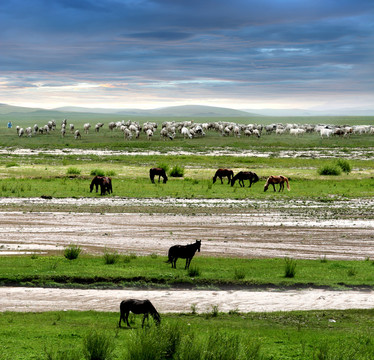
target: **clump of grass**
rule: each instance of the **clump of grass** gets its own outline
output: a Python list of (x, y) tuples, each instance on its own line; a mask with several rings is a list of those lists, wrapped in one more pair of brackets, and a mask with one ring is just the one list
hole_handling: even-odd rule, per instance
[(337, 166), (341, 168), (341, 170), (347, 174), (351, 172), (351, 167), (350, 163), (346, 160), (342, 159), (339, 159), (337, 162)]
[(137, 258), (137, 255), (135, 253), (131, 253), (129, 254), (124, 256), (123, 258), (125, 263), (129, 263), (132, 259), (133, 260)]
[(340, 167), (333, 164), (327, 164), (318, 169), (318, 174), (321, 175), (334, 175), (336, 176), (341, 174), (341, 169)]
[(77, 259), (80, 253), (81, 253), (81, 249), (79, 246), (72, 244), (71, 245), (65, 248), (64, 253), (64, 257), (68, 259), (68, 260), (72, 260)]
[(102, 334), (95, 331), (88, 333), (84, 339), (83, 343), (83, 347), (85, 359), (90, 360), (108, 360), (113, 358), (114, 344), (113, 338), (106, 334)]
[(110, 176), (108, 177), (112, 176), (116, 176), (118, 174), (113, 170), (109, 170), (107, 171), (106, 172), (106, 176)]
[(184, 175), (184, 168), (178, 165), (176, 165), (171, 169), (170, 174), (170, 176), (173, 177), (183, 177)]
[(119, 259), (119, 255), (117, 251), (113, 252), (105, 251), (104, 256), (103, 255), (105, 264), (109, 265), (117, 263)]
[(347, 274), (349, 277), (353, 277), (353, 276), (357, 275), (357, 270), (354, 268), (349, 268), (347, 272)]
[(105, 174), (104, 170), (100, 169), (93, 169), (92, 171), (91, 169), (90, 175), (93, 176), (105, 176)]
[(75, 167), (69, 167), (67, 170), (67, 175), (79, 175), (81, 174), (81, 170)]
[(297, 264), (295, 260), (291, 258), (286, 257), (285, 260), (285, 269), (284, 267), (285, 273), (285, 277), (288, 278), (294, 278), (294, 277), (296, 273), (296, 266)]
[(234, 279), (237, 280), (243, 280), (245, 277), (245, 272), (243, 270), (239, 269), (235, 269), (234, 274)]
[(324, 256), (320, 258), (320, 262), (323, 263), (327, 263), (328, 259), (327, 261), (327, 258), (325, 254)]
[(197, 277), (201, 275), (201, 272), (199, 268), (197, 267), (190, 267), (188, 270), (188, 275), (191, 277)]
[(18, 163), (14, 162), (10, 162), (6, 164), (6, 168), (15, 167), (20, 166)]

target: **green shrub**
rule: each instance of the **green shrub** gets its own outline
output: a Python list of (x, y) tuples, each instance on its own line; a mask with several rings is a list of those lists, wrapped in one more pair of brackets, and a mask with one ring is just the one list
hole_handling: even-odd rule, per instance
[(291, 258), (286, 257), (285, 260), (285, 277), (289, 278), (293, 278), (295, 276), (296, 272), (296, 265), (297, 265), (295, 260)]
[(75, 245), (71, 244), (73, 245), (68, 246), (64, 251), (64, 257), (70, 260), (72, 260), (77, 259), (80, 253), (81, 253), (81, 249), (79, 246)]
[(333, 165), (329, 164), (327, 164), (318, 169), (318, 174), (321, 175), (340, 175), (341, 173), (341, 168), (338, 166)]
[(15, 162), (10, 162), (6, 164), (6, 168), (15, 167), (19, 166), (19, 164)]
[(188, 270), (188, 275), (191, 277), (196, 277), (200, 276), (201, 273), (199, 268), (197, 267), (190, 267)]
[(85, 359), (90, 360), (104, 360), (111, 359), (114, 349), (114, 344), (113, 339), (109, 335), (97, 333), (98, 332), (94, 331), (88, 334), (84, 339), (83, 343), (84, 355)]
[(341, 168), (341, 170), (347, 174), (351, 172), (351, 167), (350, 163), (346, 160), (342, 159), (339, 159), (337, 162), (337, 166)]
[(184, 168), (179, 166), (180, 165), (176, 165), (171, 169), (170, 174), (170, 176), (173, 177), (183, 177), (184, 175)]
[(75, 167), (69, 167), (67, 170), (67, 175), (79, 175), (81, 174), (81, 170)]
[(119, 255), (117, 251), (113, 252), (105, 251), (104, 256), (104, 258), (105, 264), (109, 265), (114, 264), (119, 261)]
[(243, 280), (245, 277), (245, 273), (244, 271), (239, 269), (235, 269), (234, 275), (234, 279), (239, 280)]
[(109, 170), (106, 172), (106, 176), (112, 177), (110, 176), (116, 176), (117, 175), (115, 171), (113, 170)]
[(91, 169), (90, 175), (93, 176), (105, 176), (105, 172), (101, 169), (93, 169), (92, 171)]

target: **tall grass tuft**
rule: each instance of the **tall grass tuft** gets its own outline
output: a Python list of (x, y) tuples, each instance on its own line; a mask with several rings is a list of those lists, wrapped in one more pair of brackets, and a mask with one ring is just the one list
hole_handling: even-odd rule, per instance
[(296, 272), (296, 266), (297, 264), (295, 260), (291, 258), (286, 257), (285, 260), (285, 269), (284, 267), (285, 273), (285, 277), (288, 278), (292, 278), (295, 276)]
[(197, 277), (201, 275), (201, 272), (199, 268), (197, 267), (190, 267), (188, 270), (188, 275), (191, 277)]
[(176, 165), (171, 169), (170, 174), (170, 176), (173, 177), (183, 177), (184, 175), (184, 168), (178, 165)]
[(127, 359), (134, 360), (175, 359), (181, 340), (183, 332), (181, 326), (177, 324), (170, 324), (166, 323), (157, 327), (154, 325), (144, 328), (139, 329), (135, 332), (132, 332), (129, 337), (127, 351)]
[(84, 358), (88, 360), (108, 360), (113, 358), (114, 344), (113, 338), (108, 335), (103, 333), (99, 333), (95, 331), (91, 331), (93, 332), (88, 333), (84, 339), (83, 342)]
[(236, 268), (234, 272), (234, 279), (237, 280), (243, 280), (245, 277), (245, 272), (243, 270), (239, 269)]
[(91, 169), (90, 175), (93, 176), (105, 176), (105, 174), (104, 170), (100, 169), (93, 169), (92, 171)]
[(68, 259), (68, 260), (72, 260), (77, 259), (80, 253), (81, 253), (81, 249), (79, 246), (72, 244), (65, 248), (64, 253), (64, 257)]
[(350, 164), (347, 160), (343, 159), (339, 159), (337, 162), (337, 166), (341, 168), (341, 170), (347, 174), (351, 172), (352, 169)]
[(117, 263), (120, 257), (117, 251), (111, 252), (106, 250), (104, 253), (104, 260), (105, 264), (109, 265)]
[(67, 175), (79, 175), (81, 174), (81, 170), (75, 167), (69, 167), (67, 170)]
[(341, 174), (341, 169), (340, 167), (333, 164), (327, 164), (318, 169), (318, 174), (321, 175), (334, 175), (336, 176)]

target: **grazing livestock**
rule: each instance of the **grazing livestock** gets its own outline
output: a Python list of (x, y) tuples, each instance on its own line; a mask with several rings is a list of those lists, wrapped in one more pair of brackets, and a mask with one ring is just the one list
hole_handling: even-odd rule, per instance
[(196, 240), (196, 242), (192, 244), (184, 245), (186, 246), (180, 245), (175, 245), (171, 247), (170, 248), (168, 252), (168, 259), (166, 262), (172, 264), (172, 268), (176, 268), (176, 261), (180, 258), (186, 259), (186, 262), (185, 269), (189, 269), (190, 264), (192, 259), (196, 252), (196, 251), (200, 252), (201, 244), (201, 240)]
[(84, 126), (84, 131), (87, 135), (88, 133), (88, 132), (91, 126), (89, 123), (85, 123)]
[(227, 177), (228, 179), (228, 184), (230, 184), (231, 180), (234, 175), (233, 171), (230, 169), (223, 169), (221, 168), (217, 170), (213, 178), (213, 185), (216, 181), (217, 177), (221, 180), (221, 184), (223, 184), (223, 177)]
[(112, 186), (112, 182), (110, 177), (100, 176), (95, 176), (91, 182), (90, 187), (90, 191), (91, 193), (95, 185), (96, 191), (97, 193), (98, 191), (98, 186), (100, 186), (101, 190), (101, 195), (105, 195), (107, 191), (109, 193), (107, 194), (113, 193)]
[(81, 135), (79, 130), (76, 130), (74, 136), (75, 139), (78, 140), (76, 139), (81, 139)]
[(155, 308), (149, 300), (128, 299), (121, 302), (120, 307), (120, 315), (119, 326), (121, 329), (121, 321), (126, 322), (127, 326), (130, 327), (129, 320), (128, 322), (129, 313), (131, 312), (135, 314), (144, 314), (142, 322), (142, 327), (144, 327), (144, 323), (146, 318), (148, 321), (149, 314), (152, 316), (156, 324), (159, 325), (161, 321), (161, 317)]
[(158, 175), (159, 177), (158, 181), (160, 184), (160, 178), (163, 177), (163, 183), (167, 184), (166, 183), (168, 179), (168, 178), (164, 169), (162, 168), (151, 168), (150, 171), (150, 178), (152, 183), (154, 183), (154, 177)]
[(256, 173), (245, 171), (241, 171), (235, 175), (232, 179), (231, 182), (231, 186), (235, 186), (234, 185), (237, 179), (238, 181), (240, 186), (243, 187), (245, 186), (244, 181), (245, 180), (249, 180), (249, 187), (251, 187), (251, 185), (259, 181), (259, 178)]
[(284, 182), (288, 183), (287, 184), (287, 188), (288, 192), (290, 190), (289, 181), (287, 177), (281, 175), (279, 176), (269, 176), (267, 180), (264, 187), (264, 191), (265, 193), (268, 189), (269, 185), (272, 185), (275, 193), (276, 190), (275, 187), (275, 184), (279, 184), (279, 192), (284, 190)]

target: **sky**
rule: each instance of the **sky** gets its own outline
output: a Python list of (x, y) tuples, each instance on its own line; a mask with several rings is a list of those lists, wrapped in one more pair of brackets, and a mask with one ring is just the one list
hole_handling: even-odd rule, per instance
[(226, 107), (237, 109), (296, 108), (321, 110), (341, 108), (374, 109), (374, 0), (139, 0), (0, 0), (0, 103), (21, 106), (51, 108), (62, 106), (76, 106), (108, 108), (154, 108), (193, 104)]

